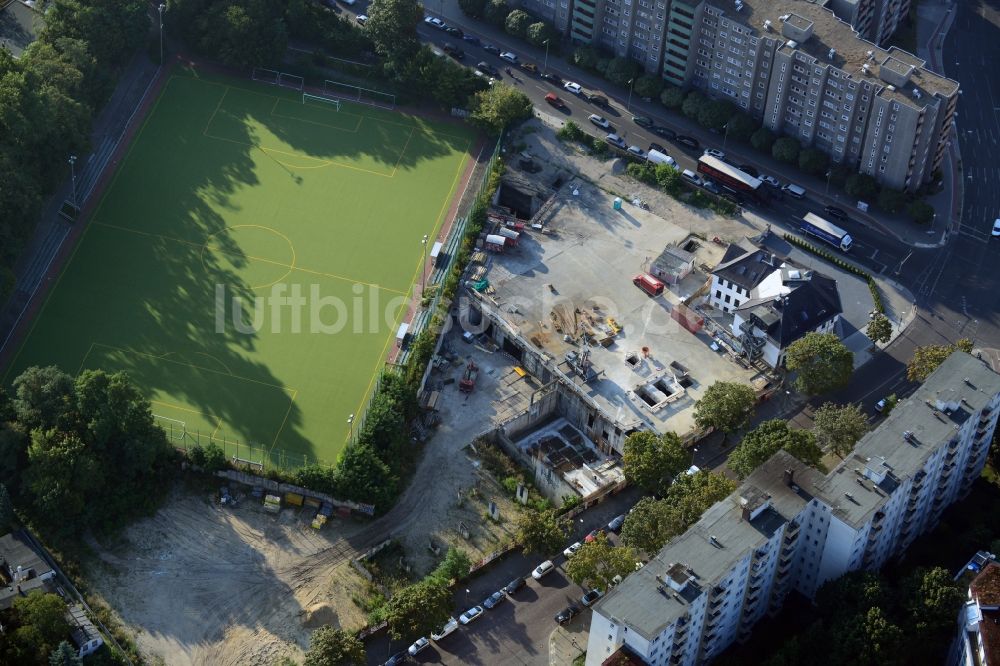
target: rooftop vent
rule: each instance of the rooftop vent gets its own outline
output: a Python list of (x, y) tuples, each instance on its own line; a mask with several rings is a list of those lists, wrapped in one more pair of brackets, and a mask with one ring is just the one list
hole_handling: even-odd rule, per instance
[(710, 543), (714, 546), (719, 547), (717, 548), (722, 548), (722, 545), (714, 535), (711, 535), (709, 538)]
[(870, 71), (870, 65), (866, 63), (862, 65), (862, 70), (864, 75), (869, 75)]
[(867, 57), (870, 61), (874, 61), (874, 51), (869, 49), (866, 53)]
[(742, 1), (740, 0), (735, 0), (735, 8), (737, 12), (741, 12), (744, 6)]
[(828, 59), (833, 60), (836, 54), (836, 50), (832, 48), (831, 48), (828, 53)]
[(845, 492), (844, 494), (846, 498), (853, 501), (854, 497), (851, 492)]
[(889, 85), (886, 87), (888, 91), (892, 92), (896, 91), (896, 87), (893, 85)]
[(903, 432), (903, 439), (908, 442), (912, 442), (914, 438), (914, 436), (912, 432), (907, 430)]
[(770, 20), (765, 20), (763, 23), (764, 30), (770, 32), (772, 28), (772, 23)]
[(914, 98), (919, 99), (923, 96), (922, 95), (918, 88), (913, 88), (912, 90), (912, 94)]
[(787, 21), (790, 17), (792, 15), (788, 14), (783, 15), (779, 16), (779, 21), (783, 22)]
[(796, 49), (798, 47), (798, 43), (794, 40), (790, 40), (787, 42), (787, 46), (792, 49)]

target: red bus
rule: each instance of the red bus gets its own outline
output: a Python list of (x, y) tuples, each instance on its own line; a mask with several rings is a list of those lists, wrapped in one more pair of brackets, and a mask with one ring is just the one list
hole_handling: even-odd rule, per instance
[(707, 176), (722, 185), (739, 193), (748, 194), (756, 200), (760, 199), (762, 181), (719, 159), (709, 155), (702, 155), (699, 159), (697, 168), (698, 172)]

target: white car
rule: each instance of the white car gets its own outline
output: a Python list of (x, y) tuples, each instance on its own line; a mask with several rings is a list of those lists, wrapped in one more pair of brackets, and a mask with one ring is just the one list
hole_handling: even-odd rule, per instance
[(582, 543), (578, 542), (575, 542), (564, 550), (563, 553), (566, 558), (572, 557), (576, 552), (582, 548)]
[(408, 654), (411, 656), (416, 656), (420, 652), (429, 646), (430, 642), (426, 637), (421, 637), (411, 645), (408, 649)]
[(460, 615), (459, 622), (463, 625), (467, 625), (482, 616), (484, 609), (482, 606), (475, 606)]
[(781, 182), (776, 178), (772, 176), (763, 174), (760, 176), (760, 180), (765, 183), (776, 189), (780, 189), (782, 186)]
[(628, 147), (627, 151), (637, 157), (644, 159), (646, 158), (646, 153), (641, 147), (633, 145)]
[(459, 627), (458, 622), (453, 616), (441, 629), (431, 633), (431, 638), (435, 641), (439, 641), (454, 632)]
[(992, 237), (1000, 237), (1000, 217), (994, 221), (992, 232)]
[(570, 81), (563, 85), (564, 89), (574, 94), (579, 95), (582, 93), (582, 87), (577, 83)]
[(427, 24), (440, 29), (444, 27), (444, 22), (439, 19), (435, 17), (428, 16), (424, 20)]
[(626, 150), (628, 146), (625, 142), (619, 135), (615, 134), (608, 134), (605, 138), (606, 142), (622, 150)]
[(591, 114), (588, 118), (590, 122), (599, 127), (607, 130), (610, 126), (610, 122), (605, 118), (599, 115), (595, 114)]
[(365, 25), (368, 19), (368, 15), (360, 14), (356, 16), (356, 21), (361, 25)]
[(704, 154), (714, 157), (721, 160), (725, 159), (725, 153), (717, 149), (709, 148), (704, 151)]
[(499, 54), (499, 58), (513, 64), (518, 64), (518, 59), (517, 55), (511, 52), (503, 52)]
[(532, 577), (536, 580), (539, 580), (546, 575), (554, 570), (555, 566), (551, 560), (546, 560), (546, 561), (537, 566), (532, 573)]

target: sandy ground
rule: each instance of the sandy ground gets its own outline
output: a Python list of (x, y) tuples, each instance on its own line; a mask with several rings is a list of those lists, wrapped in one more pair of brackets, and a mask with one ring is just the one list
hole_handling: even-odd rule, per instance
[(137, 640), (144, 653), (161, 657), (168, 664), (243, 664), (272, 663), (283, 655), (300, 656), (299, 648), (308, 645), (308, 629), (327, 624), (356, 628), (363, 624), (364, 616), (349, 599), (362, 588), (360, 580), (347, 574), (350, 546), (344, 535), (360, 531), (357, 525), (332, 523), (319, 533), (288, 508), (276, 517), (247, 502), (234, 509), (219, 506), (210, 495), (178, 491), (157, 515), (129, 527), (116, 545), (99, 549), (99, 561), (88, 567), (93, 586), (137, 633)]

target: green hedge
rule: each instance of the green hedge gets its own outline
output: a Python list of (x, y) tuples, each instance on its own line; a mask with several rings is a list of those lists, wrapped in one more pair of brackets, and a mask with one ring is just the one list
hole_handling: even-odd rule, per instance
[(873, 299), (875, 311), (884, 315), (884, 306), (878, 286), (871, 274), (865, 270), (840, 258), (829, 251), (815, 246), (793, 235), (787, 233), (782, 236), (788, 242), (828, 261), (839, 267), (852, 273), (866, 280)]

